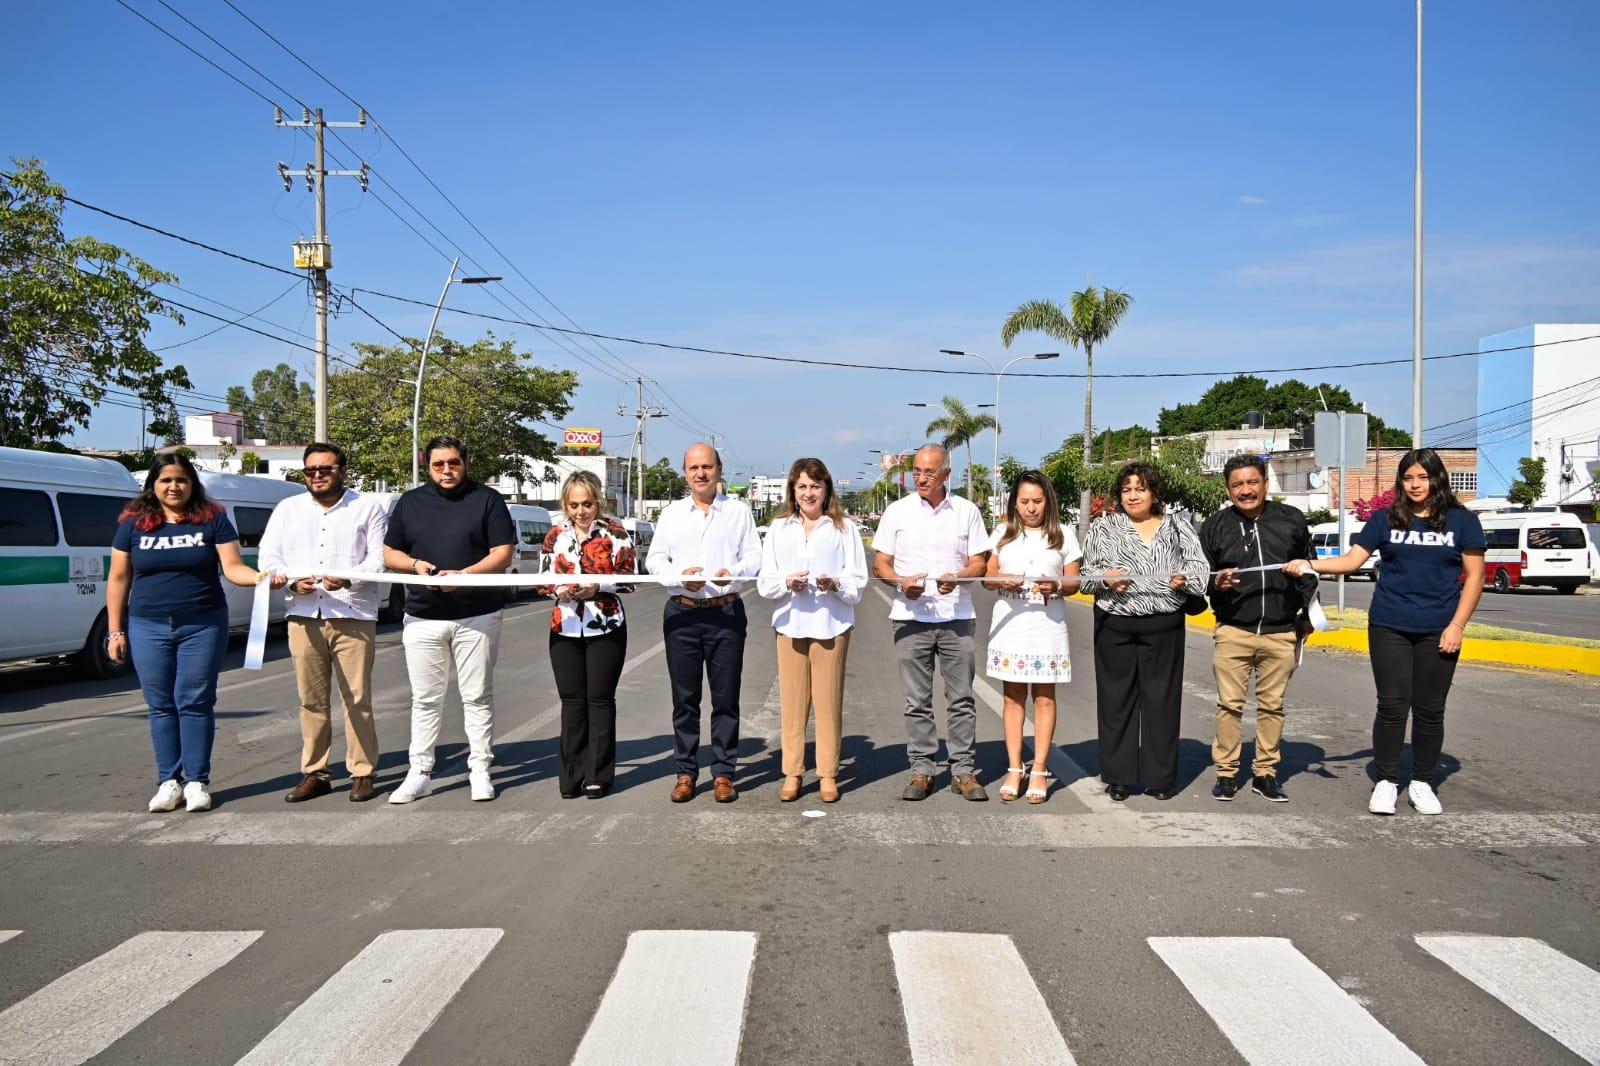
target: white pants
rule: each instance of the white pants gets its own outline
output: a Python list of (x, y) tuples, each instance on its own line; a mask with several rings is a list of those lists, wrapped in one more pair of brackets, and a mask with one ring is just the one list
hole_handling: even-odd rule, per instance
[(503, 616), (500, 611), (457, 620), (431, 620), (408, 615), (404, 616), (403, 641), (412, 690), (411, 735), (409, 759), (412, 770), (431, 775), (435, 760), (434, 753), (453, 660), (464, 714), (464, 728), (469, 744), (468, 769), (487, 771), (493, 760), (493, 677)]

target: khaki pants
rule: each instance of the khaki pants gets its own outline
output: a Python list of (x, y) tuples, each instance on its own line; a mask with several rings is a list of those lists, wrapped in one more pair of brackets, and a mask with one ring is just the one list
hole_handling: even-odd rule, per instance
[(1215, 722), (1213, 757), (1218, 777), (1237, 777), (1241, 753), (1242, 714), (1252, 673), (1256, 683), (1256, 730), (1253, 772), (1256, 776), (1275, 775), (1280, 759), (1280, 743), (1284, 721), (1283, 702), (1286, 687), (1296, 668), (1296, 635), (1292, 632), (1257, 635), (1239, 627), (1218, 625), (1214, 632), (1214, 671), (1219, 694)]
[(829, 639), (777, 637), (777, 658), (781, 705), (781, 747), (784, 776), (801, 776), (804, 772), (808, 713), (814, 703), (816, 714), (815, 764), (819, 777), (838, 777), (841, 745), (843, 684), (851, 630)]
[(338, 679), (342, 704), (345, 710), (346, 765), (351, 776), (371, 776), (380, 753), (372, 710), (370, 683), (375, 651), (375, 621), (352, 619), (328, 619), (291, 616), (287, 619), (288, 637), (301, 701), (302, 773), (326, 773), (332, 742), (330, 714), (330, 672)]

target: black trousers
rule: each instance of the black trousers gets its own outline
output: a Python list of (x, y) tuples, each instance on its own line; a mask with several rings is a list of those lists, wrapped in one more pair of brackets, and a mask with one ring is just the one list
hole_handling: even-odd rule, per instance
[(739, 699), (747, 621), (745, 608), (741, 600), (710, 608), (689, 607), (669, 599), (665, 607), (663, 623), (667, 664), (672, 691), (677, 773), (698, 776), (701, 729), (702, 679), (707, 683), (711, 697), (710, 747), (712, 776), (734, 777), (740, 737)]
[(616, 748), (615, 737), (616, 691), (626, 656), (627, 636), (625, 625), (614, 631), (591, 637), (550, 636), (550, 661), (561, 702), (561, 725), (558, 746), (558, 775), (561, 792), (576, 792), (588, 783), (609, 787), (614, 783)]
[(1169, 791), (1176, 788), (1186, 628), (1182, 611), (1146, 616), (1119, 616), (1095, 609), (1093, 638), (1101, 777), (1104, 783)]
[(1440, 632), (1408, 633), (1377, 626), (1368, 627), (1369, 655), (1377, 693), (1377, 709), (1373, 727), (1374, 762), (1380, 779), (1398, 783), (1400, 759), (1404, 743), (1408, 714), (1412, 723), (1413, 770), (1411, 778), (1431, 785), (1443, 744), (1445, 707), (1459, 655), (1439, 652)]

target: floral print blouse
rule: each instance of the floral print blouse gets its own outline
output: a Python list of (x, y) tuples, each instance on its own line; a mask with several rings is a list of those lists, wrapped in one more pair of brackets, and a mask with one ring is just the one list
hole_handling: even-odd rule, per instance
[(591, 600), (576, 600), (554, 604), (551, 617), (551, 632), (560, 636), (579, 638), (597, 636), (620, 629), (624, 623), (624, 614), (618, 593), (633, 591), (632, 585), (605, 579), (606, 575), (630, 575), (637, 574), (633, 544), (625, 528), (611, 517), (600, 517), (595, 520), (581, 539), (568, 519), (564, 519), (553, 527), (543, 542), (546, 572), (557, 574), (580, 574), (601, 576), (602, 580), (579, 583), (599, 585), (600, 590)]

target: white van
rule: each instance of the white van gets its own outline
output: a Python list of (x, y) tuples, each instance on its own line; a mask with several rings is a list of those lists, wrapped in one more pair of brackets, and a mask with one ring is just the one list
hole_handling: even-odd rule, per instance
[[(281, 500), (307, 492), (305, 485), (270, 478), (200, 470), (200, 478), (208, 496), (224, 507), (238, 534), (241, 554), (247, 565), (257, 567), (260, 541), (274, 508)], [(227, 598), (231, 627), (237, 629), (247, 628), (250, 622), (254, 590), (225, 580), (221, 583)], [(275, 623), (282, 621), (286, 614), (286, 599), (281, 595), (274, 595), (268, 622)], [(138, 474), (138, 485), (143, 485), (143, 474)]]
[(653, 538), (654, 527), (652, 523), (646, 520), (630, 517), (620, 518), (620, 522), (627, 531), (632, 541), (640, 572), (643, 572), (644, 557), (647, 553)]
[(1501, 594), (1519, 586), (1549, 586), (1569, 595), (1588, 582), (1591, 571), (1591, 550), (1584, 525), (1578, 517), (1566, 512), (1547, 510), (1480, 515), (1486, 539), (1485, 583)]
[[(521, 504), (509, 504), (508, 508), (516, 531), (516, 539), (512, 562), (506, 572), (514, 574), (537, 574), (542, 571), (544, 558), (543, 543), (552, 526), (552, 517), (550, 511), (543, 507)], [(519, 597), (539, 594), (539, 590), (529, 587), (520, 587), (513, 590), (513, 597)]]
[[(1363, 529), (1365, 522), (1347, 520), (1343, 544), (1339, 538), (1339, 527), (1337, 522), (1316, 524), (1310, 527), (1312, 540), (1318, 559), (1341, 555), (1348, 550), (1357, 535)], [(1378, 574), (1378, 557), (1375, 552), (1365, 561), (1357, 572), (1348, 576), (1360, 576), (1376, 581)]]

